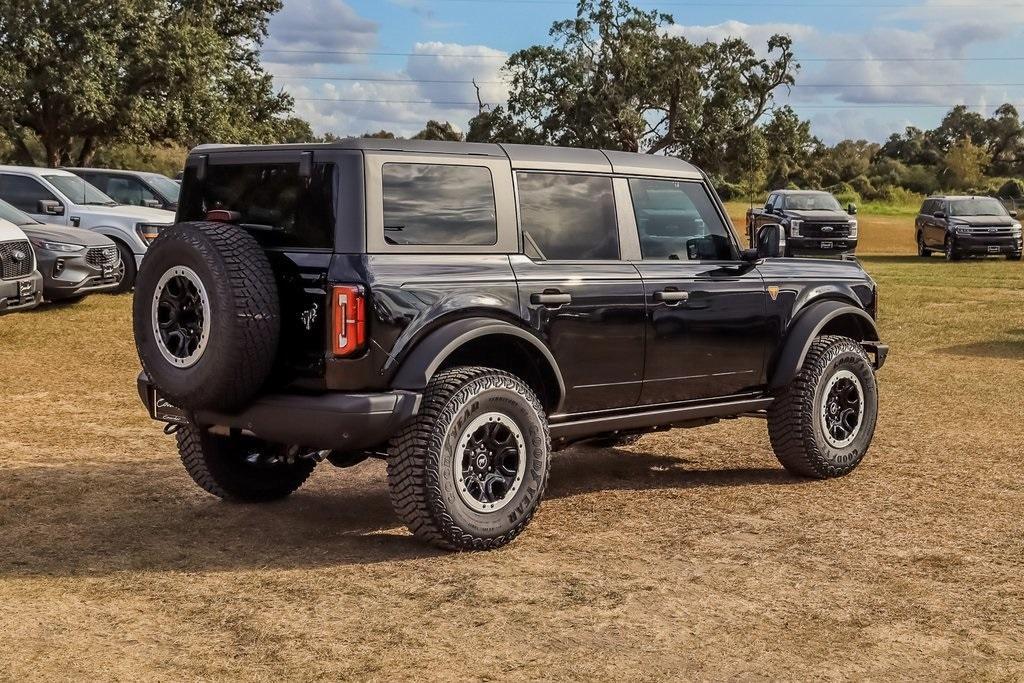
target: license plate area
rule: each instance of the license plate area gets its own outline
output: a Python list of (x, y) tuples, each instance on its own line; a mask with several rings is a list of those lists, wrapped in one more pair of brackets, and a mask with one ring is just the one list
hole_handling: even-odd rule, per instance
[(22, 297), (32, 294), (33, 290), (33, 284), (32, 280), (23, 280), (25, 281), (20, 281), (18, 286), (19, 296)]
[(835, 244), (831, 241), (825, 241), (821, 242), (821, 248), (824, 249), (832, 249), (834, 245)]
[(1001, 250), (999, 246), (988, 246), (987, 249), (989, 253), (997, 253)]
[(150, 411), (151, 417), (155, 420), (173, 424), (179, 424), (186, 425), (190, 423), (187, 413), (173, 404), (165, 398), (161, 397), (156, 388), (150, 388)]

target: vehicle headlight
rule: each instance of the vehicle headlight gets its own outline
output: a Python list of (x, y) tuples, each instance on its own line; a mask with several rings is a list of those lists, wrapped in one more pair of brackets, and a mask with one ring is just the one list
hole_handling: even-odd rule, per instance
[(1016, 222), (1011, 225), (1011, 230), (1013, 234), (1017, 236), (1021, 236), (1022, 232), (1022, 226), (1020, 222)]
[(136, 226), (136, 231), (142, 241), (148, 245), (152, 243), (158, 236), (161, 230), (170, 226), (169, 225), (145, 223), (138, 223)]
[(38, 238), (31, 238), (30, 241), (36, 248), (48, 251), (70, 253), (82, 251), (85, 247), (81, 245), (50, 241), (45, 240)]
[(794, 219), (790, 221), (790, 230), (789, 232), (791, 237), (800, 237), (800, 229), (802, 225), (802, 220)]
[(849, 236), (852, 240), (858, 238), (859, 224), (857, 220), (851, 220), (849, 223)]

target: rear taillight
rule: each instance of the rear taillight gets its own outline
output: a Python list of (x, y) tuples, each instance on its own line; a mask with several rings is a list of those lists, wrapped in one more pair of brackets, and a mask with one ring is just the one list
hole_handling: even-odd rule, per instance
[(366, 301), (363, 288), (355, 285), (337, 285), (332, 288), (333, 305), (332, 310), (333, 317), (332, 326), (332, 351), (335, 356), (350, 356), (364, 348), (366, 341), (366, 319), (365, 315)]

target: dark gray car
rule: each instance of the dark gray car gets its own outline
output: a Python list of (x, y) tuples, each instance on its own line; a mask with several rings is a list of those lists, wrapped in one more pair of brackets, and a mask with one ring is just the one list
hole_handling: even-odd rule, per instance
[(20, 227), (29, 239), (36, 254), (37, 268), (43, 277), (43, 294), (45, 299), (51, 301), (75, 299), (91, 293), (115, 290), (124, 274), (124, 268), (117, 248), (113, 241), (97, 232), (81, 229), (42, 223), (0, 199), (0, 217)]

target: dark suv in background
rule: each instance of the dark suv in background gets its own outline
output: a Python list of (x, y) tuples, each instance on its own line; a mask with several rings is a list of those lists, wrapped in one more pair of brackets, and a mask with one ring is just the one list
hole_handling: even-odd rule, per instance
[(770, 193), (763, 209), (751, 208), (747, 215), (747, 229), (752, 245), (758, 229), (763, 225), (776, 223), (782, 225), (786, 232), (786, 256), (811, 256), (820, 257), (839, 256), (855, 253), (859, 230), (856, 205), (850, 204), (844, 210), (832, 194), (822, 191), (790, 190), (780, 190)]
[(934, 250), (942, 252), (949, 261), (959, 260), (966, 256), (981, 256), (1004, 255), (1010, 260), (1020, 260), (1022, 255), (1022, 230), (1015, 211), (1010, 213), (998, 199), (990, 197), (960, 196), (934, 196), (925, 200), (915, 222), (918, 254), (923, 257), (930, 256)]
[(856, 262), (784, 260), (785, 235), (779, 224), (760, 227), (754, 250), (742, 248), (705, 174), (676, 158), (581, 149), (387, 140), (350, 140), (322, 145), (197, 147), (188, 158), (176, 225), (160, 232), (141, 267), (134, 302), (134, 332), (142, 367), (138, 390), (151, 415), (175, 431), (181, 459), (196, 483), (215, 496), (251, 502), (279, 499), (298, 489), (321, 460), (345, 468), (370, 457), (385, 458), (394, 510), (417, 536), (448, 548), (477, 549), (500, 547), (525, 529), (543, 495), (553, 451), (577, 442), (624, 443), (649, 430), (700, 426), (743, 415), (766, 419), (773, 450), (787, 470), (820, 479), (852, 472), (869, 448), (877, 416), (876, 371), (887, 356), (875, 325), (876, 285)]

